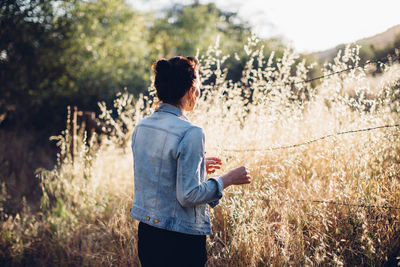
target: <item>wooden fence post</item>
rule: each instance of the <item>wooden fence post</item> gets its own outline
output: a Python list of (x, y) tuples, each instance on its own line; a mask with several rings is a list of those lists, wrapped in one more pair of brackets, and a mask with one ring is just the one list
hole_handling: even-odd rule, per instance
[(74, 106), (72, 111), (71, 128), (71, 151), (72, 161), (74, 162), (76, 151), (77, 126), (77, 120), (78, 110), (76, 106)]

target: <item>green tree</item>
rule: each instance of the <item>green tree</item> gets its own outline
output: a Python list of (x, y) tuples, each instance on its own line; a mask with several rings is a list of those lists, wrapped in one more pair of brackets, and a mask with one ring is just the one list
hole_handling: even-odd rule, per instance
[(112, 101), (116, 92), (126, 87), (133, 93), (145, 91), (147, 87), (150, 73), (148, 56), (150, 51), (147, 41), (146, 17), (127, 6), (123, 0), (100, 0), (94, 1), (72, 0), (6, 0), (1, 2), (0, 31), (0, 115), (6, 113), (6, 119), (2, 125), (20, 125), (25, 128), (31, 126), (38, 129), (47, 128), (52, 134), (60, 131), (64, 126), (67, 105), (77, 105), (83, 109), (97, 110), (97, 101)]
[(100, 0), (93, 2), (81, 2), (75, 6), (71, 13), (73, 24), (72, 30), (68, 35), (68, 43), (62, 58), (68, 67), (62, 83), (64, 87), (68, 87), (67, 92), (71, 93), (73, 101), (86, 107), (95, 105), (100, 100), (111, 100), (115, 97), (115, 93), (126, 87), (130, 92), (137, 93), (146, 90), (149, 82), (150, 64), (148, 58), (150, 51), (147, 41), (147, 29), (145, 25), (146, 18), (128, 7), (123, 0)]
[[(235, 12), (227, 12), (219, 9), (212, 3), (203, 5), (198, 3), (189, 5), (175, 5), (166, 11), (164, 15), (154, 21), (151, 30), (149, 43), (152, 43), (152, 60), (162, 57), (169, 57), (177, 55), (195, 55), (199, 49), (200, 54), (205, 53), (208, 47), (216, 42), (218, 36), (220, 43), (220, 47), (223, 53), (230, 56), (226, 61), (223, 67), (228, 69), (228, 79), (235, 81), (240, 80), (245, 64), (249, 57), (243, 49), (251, 35), (251, 29), (247, 22), (242, 20)], [(284, 47), (280, 39), (274, 40), (263, 40), (261, 41), (264, 46), (264, 55), (269, 55), (273, 50), (277, 50), (277, 56), (282, 55)]]
[[(0, 2), (0, 110), (0, 114), (7, 114), (6, 121), (26, 126), (35, 125), (39, 128), (43, 127), (42, 119), (39, 115), (48, 114), (43, 107), (47, 104), (46, 100), (53, 90), (55, 81), (57, 81), (65, 70), (65, 66), (59, 60), (54, 60), (62, 48), (65, 35), (68, 30), (68, 23), (58, 23), (62, 20), (55, 15), (55, 1), (33, 0), (29, 1), (19, 0), (5, 0)], [(71, 3), (66, 1), (62, 3), (66, 7)]]
[(219, 9), (212, 3), (204, 5), (195, 3), (191, 5), (175, 5), (168, 9), (162, 17), (155, 20), (151, 28), (150, 40), (149, 41), (152, 45), (152, 51), (153, 59), (178, 55), (195, 55), (198, 49), (201, 53), (205, 53), (208, 47), (216, 42), (217, 38), (220, 38), (221, 47), (225, 53), (237, 52), (243, 49), (243, 45), (247, 43), (247, 39), (251, 36), (251, 31), (248, 25), (238, 17), (236, 13), (223, 11)]

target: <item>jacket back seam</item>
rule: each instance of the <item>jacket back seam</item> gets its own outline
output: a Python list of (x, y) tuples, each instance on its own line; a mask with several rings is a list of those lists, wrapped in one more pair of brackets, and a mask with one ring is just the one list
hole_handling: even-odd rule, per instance
[[(156, 192), (157, 196), (159, 196), (160, 181), (162, 168), (164, 160), (161, 159), (161, 160), (158, 173), (157, 176), (157, 188)], [(164, 136), (163, 147), (161, 151), (161, 155), (165, 154), (164, 153), (165, 148), (166, 144), (166, 140), (168, 137), (168, 133)], [(158, 199), (160, 198), (156, 197), (156, 201), (155, 206), (158, 211)]]

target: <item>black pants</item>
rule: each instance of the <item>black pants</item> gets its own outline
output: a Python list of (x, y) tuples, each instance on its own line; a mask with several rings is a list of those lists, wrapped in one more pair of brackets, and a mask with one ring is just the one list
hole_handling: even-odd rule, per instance
[(138, 228), (138, 251), (139, 257), (142, 267), (161, 267), (165, 266), (184, 267), (189, 267), (204, 266), (207, 260), (206, 245), (206, 235), (193, 235), (180, 233), (154, 227), (144, 223), (140, 222)]

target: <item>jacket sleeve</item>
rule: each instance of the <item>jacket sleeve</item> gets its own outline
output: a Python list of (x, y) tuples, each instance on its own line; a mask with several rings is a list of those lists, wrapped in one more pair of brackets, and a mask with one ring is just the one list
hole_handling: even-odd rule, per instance
[(205, 162), (204, 155), (204, 135), (202, 129), (197, 127), (191, 127), (185, 134), (179, 144), (178, 149), (177, 170), (176, 193), (178, 201), (182, 206), (187, 207), (208, 203), (212, 207), (218, 204), (219, 200), (222, 196), (222, 191), (224, 186), (221, 178), (211, 178), (203, 183), (203, 175), (205, 175), (204, 166)]

